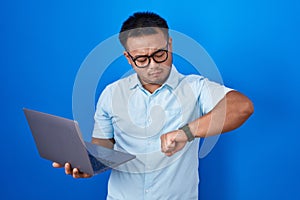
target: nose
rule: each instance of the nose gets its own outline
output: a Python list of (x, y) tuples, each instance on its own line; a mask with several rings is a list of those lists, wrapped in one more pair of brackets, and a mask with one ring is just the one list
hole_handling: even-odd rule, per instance
[(148, 59), (150, 60), (149, 63), (148, 68), (151, 69), (157, 68), (159, 64), (154, 61), (152, 57)]

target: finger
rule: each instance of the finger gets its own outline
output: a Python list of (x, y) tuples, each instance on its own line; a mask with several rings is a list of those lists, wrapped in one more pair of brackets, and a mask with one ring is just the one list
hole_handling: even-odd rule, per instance
[(161, 138), (161, 151), (164, 152), (165, 152), (165, 135), (162, 135)]
[(175, 145), (169, 145), (166, 150), (165, 153), (170, 153), (174, 151), (175, 147)]
[(167, 150), (167, 138), (166, 133), (163, 138), (164, 138), (163, 143), (163, 152), (166, 152)]
[(168, 152), (169, 150), (169, 144), (167, 134), (165, 134), (164, 137), (164, 152)]
[(172, 149), (175, 148), (175, 139), (170, 139), (169, 143), (168, 141), (168, 146), (167, 147), (168, 149)]
[(166, 152), (170, 153), (170, 152), (174, 151), (174, 150), (176, 146), (175, 138), (168, 138), (167, 143)]
[(180, 136), (180, 130), (178, 130), (172, 139), (172, 141), (176, 141), (176, 138)]
[(74, 168), (73, 171), (73, 178), (88, 178), (92, 176), (90, 175), (89, 174), (80, 172), (78, 168)]
[(165, 155), (169, 157), (173, 155), (174, 153), (174, 151), (170, 152), (165, 153)]
[(175, 147), (175, 141), (174, 137), (173, 139), (168, 138), (168, 136), (169, 135), (165, 134), (161, 136), (161, 151), (164, 153), (171, 152)]
[(79, 170), (76, 168), (74, 168), (73, 171), (72, 176), (73, 174), (73, 178), (79, 178), (80, 177), (79, 174)]
[(65, 172), (68, 176), (69, 175), (72, 173), (71, 165), (68, 163), (66, 163), (65, 166)]
[(60, 168), (64, 166), (56, 162), (53, 162), (52, 165), (54, 168)]
[(161, 150), (164, 154), (165, 153), (173, 151), (176, 145), (175, 138), (172, 138), (168, 137), (168, 134), (165, 134), (161, 136)]
[(171, 144), (172, 143), (175, 142), (176, 135), (175, 137), (174, 135), (174, 137), (170, 139)]

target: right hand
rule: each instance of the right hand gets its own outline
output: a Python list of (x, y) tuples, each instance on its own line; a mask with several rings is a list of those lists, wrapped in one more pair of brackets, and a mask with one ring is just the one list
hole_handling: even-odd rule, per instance
[(78, 168), (72, 168), (70, 164), (66, 162), (64, 166), (58, 163), (54, 162), (53, 162), (52, 166), (55, 168), (60, 168), (64, 167), (65, 169), (65, 174), (70, 175), (72, 175), (73, 178), (89, 178), (93, 176), (91, 175), (86, 173), (80, 172)]
[(162, 135), (161, 134), (160, 140), (161, 138), (161, 151), (167, 156), (171, 156), (182, 149), (183, 149), (186, 144), (188, 140), (187, 136), (186, 135), (183, 131), (184, 130), (175, 130)]

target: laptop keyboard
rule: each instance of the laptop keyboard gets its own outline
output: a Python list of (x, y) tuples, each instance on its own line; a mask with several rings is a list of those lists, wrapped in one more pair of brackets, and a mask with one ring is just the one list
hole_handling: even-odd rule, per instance
[(95, 172), (102, 170), (106, 169), (106, 170), (108, 169), (116, 163), (108, 160), (96, 158), (88, 152), (88, 155), (94, 171), (97, 171)]

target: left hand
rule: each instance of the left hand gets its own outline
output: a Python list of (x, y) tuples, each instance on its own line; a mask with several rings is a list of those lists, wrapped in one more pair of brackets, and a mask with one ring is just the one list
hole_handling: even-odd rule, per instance
[(171, 156), (182, 149), (186, 144), (188, 140), (187, 136), (186, 135), (183, 131), (184, 130), (175, 130), (162, 135), (160, 138), (161, 140), (161, 151), (167, 156)]
[(65, 174), (70, 175), (72, 175), (74, 179), (75, 178), (89, 178), (93, 176), (91, 175), (86, 173), (80, 172), (78, 168), (72, 168), (70, 164), (69, 163), (65, 163), (65, 165), (62, 165), (56, 162), (53, 162), (52, 166), (55, 168), (60, 168), (64, 167), (65, 169)]

